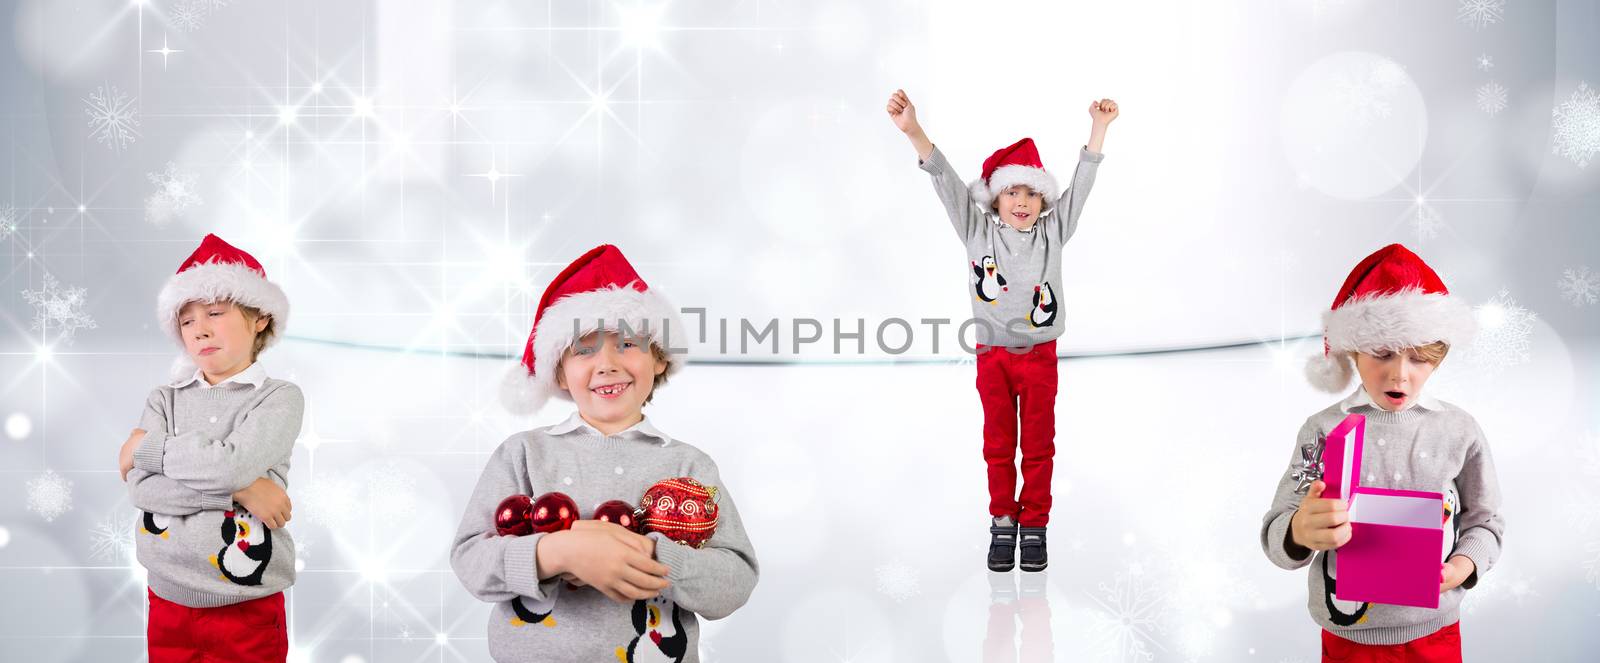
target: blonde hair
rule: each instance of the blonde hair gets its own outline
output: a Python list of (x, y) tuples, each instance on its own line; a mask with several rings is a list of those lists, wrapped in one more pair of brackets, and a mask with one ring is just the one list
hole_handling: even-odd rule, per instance
[[(1450, 348), (1448, 343), (1441, 341), (1437, 341), (1423, 345), (1397, 349), (1393, 352), (1408, 352), (1415, 353), (1419, 358), (1435, 367), (1439, 366), (1447, 355)], [(1350, 354), (1353, 361), (1360, 352), (1353, 350)]]
[[(671, 370), (673, 360), (670, 355), (656, 343), (652, 341), (649, 345), (652, 355), (656, 362), (665, 366), (663, 371), (654, 375), (650, 394), (645, 399), (644, 404), (648, 404), (652, 401), (657, 389), (668, 382), (668, 374)], [(558, 358), (555, 369), (555, 373), (558, 380), (564, 381), (564, 363), (571, 346)]]
[(265, 328), (255, 334), (252, 345), (251, 360), (254, 362), (270, 341), (275, 333), (276, 323), (275, 318), (266, 315), (259, 309), (234, 302), (229, 302), (236, 307), (252, 326), (258, 320), (263, 317), (268, 317), (268, 322)]

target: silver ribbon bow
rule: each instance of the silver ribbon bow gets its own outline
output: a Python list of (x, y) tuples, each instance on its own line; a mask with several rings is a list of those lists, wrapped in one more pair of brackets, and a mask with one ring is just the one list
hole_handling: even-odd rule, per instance
[(1324, 465), (1322, 460), (1325, 444), (1325, 438), (1319, 435), (1315, 442), (1301, 445), (1300, 450), (1300, 457), (1290, 477), (1298, 482), (1295, 493), (1305, 495), (1314, 481), (1321, 480), (1324, 474)]

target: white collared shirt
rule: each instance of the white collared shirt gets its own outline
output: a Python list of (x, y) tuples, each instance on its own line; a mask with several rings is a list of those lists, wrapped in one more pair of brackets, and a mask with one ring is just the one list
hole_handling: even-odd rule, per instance
[(580, 430), (602, 437), (636, 438), (643, 437), (655, 438), (660, 441), (661, 446), (666, 446), (671, 442), (671, 438), (655, 428), (647, 417), (643, 418), (640, 422), (611, 436), (607, 436), (600, 432), (583, 419), (579, 413), (575, 412), (562, 422), (551, 426), (546, 430), (551, 435), (561, 435)]
[[(1382, 411), (1387, 411), (1376, 403), (1366, 391), (1364, 387), (1358, 385), (1354, 392), (1340, 403), (1340, 410), (1347, 413), (1357, 407), (1366, 406)], [(1403, 407), (1401, 411), (1407, 410), (1414, 406), (1437, 411), (1442, 409), (1438, 402), (1430, 396), (1424, 394), (1409, 402)]]
[(264, 369), (258, 362), (254, 362), (245, 369), (214, 385), (207, 382), (202, 371), (198, 367), (193, 375), (170, 384), (173, 388), (182, 389), (198, 382), (201, 389), (209, 389), (231, 383), (244, 385), (259, 389), (267, 379)]

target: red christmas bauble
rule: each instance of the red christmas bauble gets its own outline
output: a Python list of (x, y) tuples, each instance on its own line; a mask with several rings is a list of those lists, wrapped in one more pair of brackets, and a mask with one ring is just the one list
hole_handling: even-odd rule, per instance
[(680, 477), (659, 482), (650, 487), (641, 498), (641, 507), (644, 512), (640, 520), (641, 531), (660, 532), (672, 540), (698, 549), (714, 535), (718, 517), (716, 498), (717, 488), (704, 485), (689, 477)]
[(634, 507), (622, 500), (609, 500), (595, 507), (593, 514), (593, 519), (617, 524), (631, 531), (637, 531), (639, 520)]
[(556, 492), (548, 492), (533, 500), (530, 518), (531, 527), (534, 532), (547, 533), (569, 529), (578, 518), (578, 509), (575, 501), (564, 493)]
[(530, 521), (533, 502), (527, 495), (516, 494), (508, 497), (501, 501), (495, 511), (494, 519), (497, 533), (502, 536), (521, 536), (533, 533), (533, 527)]

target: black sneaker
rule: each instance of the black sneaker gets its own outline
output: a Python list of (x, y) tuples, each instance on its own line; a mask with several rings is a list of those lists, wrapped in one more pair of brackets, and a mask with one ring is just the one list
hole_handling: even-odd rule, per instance
[(1045, 527), (1019, 527), (1021, 554), (1020, 566), (1024, 572), (1035, 572), (1045, 570), (1048, 565), (1048, 560)]
[(987, 567), (990, 571), (999, 572), (1009, 572), (1015, 567), (1015, 561), (1017, 537), (1017, 524), (1008, 517), (993, 518), (990, 529), (991, 535), (991, 541), (987, 558)]

